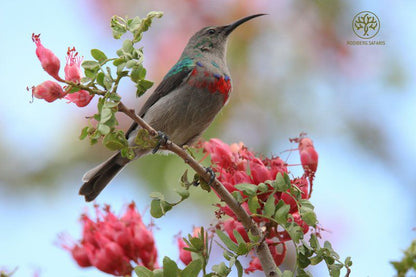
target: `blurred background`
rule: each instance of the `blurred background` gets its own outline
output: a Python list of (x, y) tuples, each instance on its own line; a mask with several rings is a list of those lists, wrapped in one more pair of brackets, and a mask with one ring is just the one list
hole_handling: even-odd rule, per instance
[[(228, 60), (233, 79), (234, 90), (230, 102), (206, 133), (205, 138), (217, 137), (228, 143), (243, 141), (251, 150), (266, 155), (280, 155), (286, 160), (289, 154), (281, 151), (296, 147), (287, 140), (305, 131), (313, 140), (320, 159), (312, 197), (320, 223), (327, 231), (323, 233), (343, 259), (350, 255), (353, 261), (352, 276), (391, 276), (395, 273), (388, 261), (401, 259), (403, 251), (416, 236), (412, 228), (416, 226), (416, 176), (415, 172), (416, 140), (416, 84), (415, 79), (416, 5), (415, 1), (310, 1), (302, 0), (248, 1), (228, 0), (130, 1), (105, 0), (21, 1), (2, 1), (0, 5), (0, 22), (2, 27), (0, 77), (2, 86), (0, 108), (0, 268), (18, 269), (15, 276), (106, 276), (94, 268), (80, 269), (66, 252), (57, 245), (59, 233), (68, 233), (77, 240), (80, 236), (79, 214), (88, 210), (92, 213), (92, 204), (86, 204), (78, 194), (81, 177), (85, 171), (105, 159), (110, 153), (100, 146), (91, 147), (88, 142), (77, 139), (86, 117), (95, 113), (95, 102), (81, 109), (62, 100), (51, 104), (36, 99), (31, 103), (31, 93), (25, 89), (51, 78), (40, 68), (31, 39), (31, 33), (41, 33), (42, 43), (59, 57), (63, 67), (67, 46), (74, 46), (87, 59), (91, 59), (89, 49), (98, 48), (112, 56), (122, 43), (112, 38), (109, 22), (112, 15), (145, 16), (150, 10), (161, 10), (165, 13), (144, 36), (145, 63), (149, 79), (158, 83), (178, 58), (189, 37), (196, 31), (208, 25), (223, 25), (250, 14), (266, 12), (270, 15), (249, 22), (233, 33), (229, 41)], [(185, 168), (180, 158), (172, 156), (148, 156), (132, 164), (107, 187), (97, 200), (98, 204), (108, 203), (119, 214), (128, 202), (134, 200), (141, 212), (146, 212), (145, 223), (150, 223), (149, 207), (151, 191), (161, 191), (170, 199), (177, 200), (172, 192)], [(212, 203), (215, 199), (196, 189), (190, 199), (165, 217), (153, 222), (160, 260), (166, 255), (177, 260), (178, 253), (174, 237), (181, 229), (184, 234), (192, 231), (192, 226), (208, 225), (214, 222)], [(373, 11), (381, 21), (380, 33), (372, 40), (384, 41), (385, 45), (347, 45), (347, 41), (358, 40), (351, 28), (353, 16), (363, 10)], [(122, 96), (131, 107), (137, 107), (144, 101), (135, 99), (135, 90), (127, 81), (121, 86)], [(329, 276), (323, 265), (312, 270), (314, 276)], [(300, 163), (295, 151), (287, 161), (293, 164)], [(302, 173), (298, 165), (290, 168), (295, 177)], [(285, 267), (290, 267), (294, 256), (292, 252), (286, 259)], [(126, 129), (131, 122), (121, 116), (120, 123)]]

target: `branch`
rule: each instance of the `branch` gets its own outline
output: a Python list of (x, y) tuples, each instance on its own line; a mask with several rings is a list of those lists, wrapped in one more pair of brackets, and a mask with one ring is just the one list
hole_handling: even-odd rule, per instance
[[(222, 183), (215, 178), (211, 185), (211, 186), (217, 193), (221, 199), (223, 201), (228, 205), (243, 225), (247, 231), (250, 231), (255, 236), (261, 237), (262, 233), (249, 215), (241, 206), (238, 202), (226, 189)], [(176, 154), (180, 157), (198, 174), (208, 183), (211, 177), (211, 176), (202, 165), (191, 156), (182, 148), (169, 140), (163, 148)], [(266, 242), (263, 240), (256, 248), (256, 253), (261, 263), (266, 277), (277, 276), (277, 267), (271, 255), (270, 251)], [(153, 136), (157, 136), (157, 131), (153, 128), (132, 110), (128, 109), (121, 101), (118, 107), (119, 111), (127, 115)]]

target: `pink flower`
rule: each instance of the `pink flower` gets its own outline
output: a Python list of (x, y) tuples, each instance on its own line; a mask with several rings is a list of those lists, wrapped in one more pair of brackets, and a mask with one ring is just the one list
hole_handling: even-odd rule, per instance
[(102, 271), (117, 276), (130, 276), (133, 269), (132, 261), (136, 264), (145, 266), (151, 270), (158, 267), (157, 262), (157, 251), (152, 233), (146, 227), (142, 221), (140, 214), (136, 211), (134, 203), (131, 203), (123, 216), (118, 217), (111, 212), (108, 205), (102, 210), (96, 207), (97, 219), (93, 220), (87, 215), (83, 215), (81, 219), (83, 226), (82, 240), (71, 245), (67, 243), (62, 243), (62, 247), (71, 252), (73, 259), (82, 267), (86, 267), (93, 266)]
[(179, 237), (178, 236), (177, 240), (179, 251), (179, 257), (182, 262), (186, 265), (187, 265), (192, 261), (191, 252), (184, 249), (186, 247), (188, 247), (186, 243), (184, 242), (183, 238)]
[(237, 239), (235, 238), (234, 231), (235, 230), (239, 233), (246, 242), (248, 242), (250, 241), (244, 227), (240, 222), (233, 219), (234, 218), (230, 218), (225, 221), (224, 221), (222, 225), (224, 229), (232, 240), (237, 243)]
[[(179, 257), (182, 262), (186, 265), (188, 265), (192, 260), (191, 252), (183, 248), (189, 247), (188, 246), (180, 235), (178, 235), (177, 240), (179, 251)], [(201, 233), (201, 228), (195, 228), (194, 226), (193, 231), (193, 237), (199, 237), (200, 231)]]
[(79, 107), (84, 107), (88, 105), (91, 101), (94, 96), (95, 95), (91, 95), (88, 91), (84, 90), (80, 90), (72, 93), (68, 93), (65, 97), (65, 99), (69, 100), (68, 103), (74, 103)]
[(65, 80), (77, 83), (79, 83), (82, 77), (81, 64), (83, 58), (79, 56), (78, 57), (78, 52), (76, 52), (75, 47), (71, 48), (68, 48), (66, 60), (67, 62), (64, 69), (65, 75)]
[(306, 137), (300, 139), (299, 144), (299, 152), (302, 166), (304, 170), (306, 178), (307, 177), (308, 177), (310, 185), (310, 189), (309, 196), (311, 195), (313, 186), (313, 181), (318, 164), (318, 153), (315, 151), (312, 140)]
[(41, 64), (43, 68), (49, 75), (53, 77), (57, 80), (59, 81), (63, 80), (59, 77), (60, 62), (57, 56), (50, 50), (44, 47), (41, 43), (40, 38), (40, 34), (38, 35), (32, 34), (32, 38), (33, 42), (35, 42), (37, 48), (36, 49), (36, 54), (41, 63)]
[[(285, 257), (287, 249), (285, 243), (277, 242), (279, 243), (274, 243), (272, 240), (266, 239), (266, 243), (268, 244), (271, 254), (277, 266), (281, 265)], [(249, 264), (249, 267), (245, 269), (245, 273), (247, 274), (258, 270), (262, 271), (263, 269), (261, 265), (260, 260), (256, 257), (252, 257), (252, 259)], [(278, 252), (277, 247), (279, 244), (282, 248), (281, 252)]]
[(311, 139), (305, 137), (300, 140), (299, 145), (299, 152), (302, 166), (307, 174), (314, 173), (316, 172), (318, 163), (318, 154), (315, 150)]
[(62, 88), (58, 83), (51, 81), (48, 80), (35, 87), (32, 87), (32, 95), (37, 98), (39, 99), (43, 99), (48, 102), (52, 102), (65, 96), (65, 94), (66, 94)]

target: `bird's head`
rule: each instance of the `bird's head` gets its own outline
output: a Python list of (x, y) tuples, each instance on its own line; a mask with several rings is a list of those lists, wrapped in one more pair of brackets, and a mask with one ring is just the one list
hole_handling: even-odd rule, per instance
[(215, 55), (219, 55), (224, 56), (227, 39), (230, 34), (239, 26), (244, 23), (256, 17), (262, 16), (266, 14), (257, 14), (245, 17), (231, 24), (223, 26), (209, 26), (202, 29), (193, 35), (190, 39), (186, 47), (186, 50), (192, 52), (198, 52), (203, 54), (208, 53)]

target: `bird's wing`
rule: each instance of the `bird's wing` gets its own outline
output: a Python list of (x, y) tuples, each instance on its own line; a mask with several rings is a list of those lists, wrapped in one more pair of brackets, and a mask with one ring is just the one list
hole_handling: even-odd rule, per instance
[[(138, 114), (139, 116), (143, 117), (151, 106), (163, 97), (167, 95), (174, 90), (180, 86), (189, 78), (190, 74), (195, 66), (193, 60), (189, 59), (185, 59), (178, 63), (169, 71), (165, 77), (145, 103)], [(131, 132), (136, 129), (138, 124), (135, 121), (130, 127), (126, 133), (126, 138), (128, 138)]]

